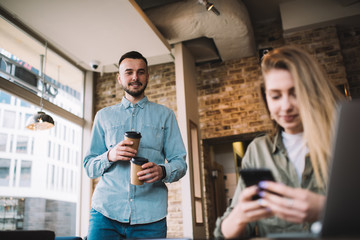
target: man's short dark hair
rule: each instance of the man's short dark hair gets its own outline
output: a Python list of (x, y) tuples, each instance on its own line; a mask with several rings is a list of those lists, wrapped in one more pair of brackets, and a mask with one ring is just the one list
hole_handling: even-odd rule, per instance
[(147, 67), (148, 63), (145, 57), (140, 53), (136, 51), (131, 51), (129, 52), (128, 52), (121, 56), (121, 57), (118, 64), (119, 64), (120, 67), (120, 65), (123, 60), (127, 58), (134, 59), (142, 59), (146, 64)]

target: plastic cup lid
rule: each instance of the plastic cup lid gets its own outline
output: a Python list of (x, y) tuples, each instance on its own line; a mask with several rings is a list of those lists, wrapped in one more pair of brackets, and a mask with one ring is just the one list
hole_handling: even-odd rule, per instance
[(125, 131), (125, 136), (129, 138), (140, 138), (142, 137), (140, 132), (134, 131), (127, 131), (126, 133)]
[(148, 162), (149, 162), (148, 159), (141, 157), (135, 157), (131, 159), (131, 162), (137, 165), (142, 165)]

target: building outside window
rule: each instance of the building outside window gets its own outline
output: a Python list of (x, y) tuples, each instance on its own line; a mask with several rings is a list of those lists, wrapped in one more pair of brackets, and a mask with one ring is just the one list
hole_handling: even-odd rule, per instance
[[(78, 124), (59, 114), (45, 110), (55, 120), (55, 127), (48, 130), (38, 131), (32, 131), (25, 128), (27, 119), (41, 109), (40, 107), (25, 101), (19, 96), (8, 92), (0, 87), (0, 230), (14, 230), (18, 229), (31, 230), (47, 229), (55, 231), (57, 236), (67, 236), (76, 234), (76, 222), (78, 210), (80, 203), (80, 185), (82, 162), (82, 142), (83, 128)], [(45, 85), (39, 76), (40, 66), (40, 56), (44, 51), (44, 46), (5, 20), (0, 17), (0, 80), (9, 81), (23, 88), (25, 92), (41, 96), (48, 101), (81, 118), (83, 118), (84, 72), (57, 55), (49, 49), (45, 75)]]

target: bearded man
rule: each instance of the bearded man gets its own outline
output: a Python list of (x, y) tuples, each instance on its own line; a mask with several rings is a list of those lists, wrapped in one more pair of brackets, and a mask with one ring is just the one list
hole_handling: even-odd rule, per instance
[[(119, 61), (119, 72), (117, 76), (117, 80), (124, 90), (125, 94), (120, 103), (102, 109), (96, 114), (92, 131), (90, 147), (84, 159), (84, 167), (90, 179), (101, 177), (97, 185), (92, 198), (89, 229), (87, 239), (91, 240), (151, 238), (166, 238), (167, 228), (166, 220), (168, 199), (168, 191), (165, 184), (177, 181), (185, 175), (187, 169), (185, 148), (174, 112), (166, 107), (149, 101), (145, 95), (145, 91), (149, 78), (147, 60), (139, 53), (134, 50), (123, 55)], [(142, 165), (142, 171), (138, 172), (138, 180), (144, 181), (144, 185), (134, 185), (130, 183), (130, 160), (136, 156), (147, 158), (149, 162)], [(124, 134), (128, 131), (141, 132), (141, 140), (137, 151), (132, 148), (133, 141), (124, 139)]]

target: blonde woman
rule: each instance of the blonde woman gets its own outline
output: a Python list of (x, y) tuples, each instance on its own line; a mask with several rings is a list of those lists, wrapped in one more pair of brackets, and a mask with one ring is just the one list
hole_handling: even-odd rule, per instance
[[(263, 136), (256, 138), (249, 146), (243, 159), (242, 168), (270, 168), (277, 182), (263, 181), (258, 186), (246, 187), (240, 178), (232, 203), (221, 218), (217, 220), (214, 236), (218, 238), (231, 238), (263, 236), (269, 233), (310, 231), (311, 224), (319, 219), (324, 204), (328, 174), (328, 161), (330, 152), (337, 102), (343, 98), (339, 91), (330, 82), (323, 73), (319, 65), (310, 55), (300, 48), (293, 46), (286, 46), (273, 50), (263, 58), (261, 66), (264, 80), (265, 102), (271, 118), (274, 122), (274, 132)], [(251, 200), (255, 194), (260, 196), (260, 200)]]

